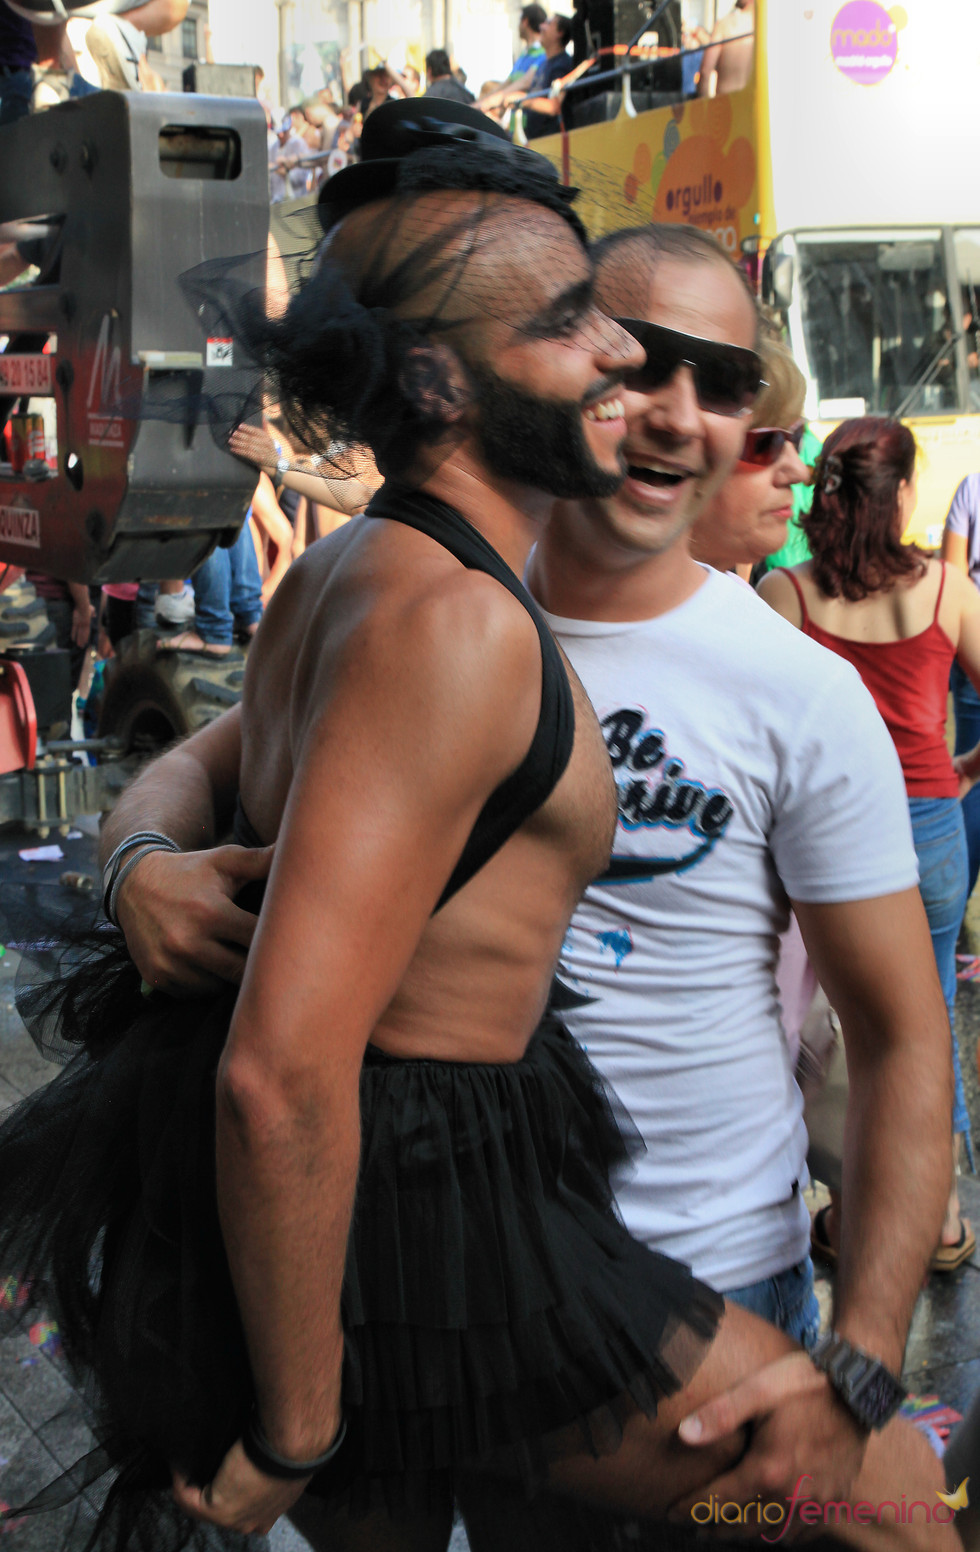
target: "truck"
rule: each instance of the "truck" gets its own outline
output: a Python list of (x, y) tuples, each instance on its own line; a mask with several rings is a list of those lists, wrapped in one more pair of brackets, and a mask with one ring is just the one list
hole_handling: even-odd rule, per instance
[(980, 202), (970, 160), (980, 137), (975, 6), (972, 0), (909, 0), (889, 6), (875, 0), (754, 0), (754, 51), (749, 82), (729, 95), (683, 97), (676, 69), (673, 90), (659, 90), (656, 69), (623, 49), (565, 90), (559, 132), (533, 142), (581, 192), (576, 206), (592, 235), (647, 222), (687, 222), (709, 231), (748, 273), (785, 325), (790, 347), (807, 380), (806, 416), (820, 438), (843, 418), (867, 414), (898, 416), (911, 427), (921, 450), (917, 501), (907, 537), (931, 549), (938, 547), (949, 502), (961, 478), (980, 467)]
[(44, 603), (24, 573), (88, 584), (187, 577), (217, 545), (235, 542), (255, 487), (256, 472), (230, 454), (210, 415), (222, 403), (245, 406), (260, 373), (237, 355), (231, 327), (185, 280), (216, 262), (251, 255), (237, 273), (264, 284), (269, 232), (266, 125), (255, 99), (103, 92), (61, 105), (0, 129), (0, 258), (15, 280), (0, 289), (0, 429), (27, 425), (42, 442), (0, 459), (0, 823), (65, 830), (75, 814), (105, 811), (141, 759), (216, 715), (239, 698), (244, 664), (240, 654), (215, 662), (183, 653), (157, 653), (155, 630), (137, 632), (123, 643), (109, 674), (94, 737), (71, 737), (68, 652), (54, 650)]

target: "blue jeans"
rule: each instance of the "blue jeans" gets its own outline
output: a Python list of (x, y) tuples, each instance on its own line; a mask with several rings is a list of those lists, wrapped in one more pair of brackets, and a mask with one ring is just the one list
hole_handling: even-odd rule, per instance
[(962, 1133), (969, 1162), (974, 1165), (969, 1117), (966, 1107), (958, 1045), (955, 1032), (956, 944), (967, 902), (967, 845), (961, 804), (956, 798), (923, 798), (909, 797), (909, 806), (920, 877), (919, 886), (929, 924), (937, 967), (950, 1021), (955, 1088), (952, 1123), (954, 1132)]
[[(950, 680), (955, 716), (955, 754), (961, 754), (973, 749), (980, 741), (980, 696), (970, 680), (958, 663), (953, 663)], [(980, 870), (980, 783), (968, 795), (962, 805), (968, 852), (968, 898), (972, 895)]]
[(819, 1334), (820, 1316), (813, 1280), (813, 1264), (808, 1255), (803, 1261), (771, 1277), (738, 1289), (725, 1291), (725, 1298), (769, 1321), (808, 1349), (814, 1345)]
[(231, 549), (217, 548), (194, 574), (192, 580), (195, 596), (195, 622), (198, 633), (206, 644), (231, 644), (234, 624), (243, 627), (260, 621), (262, 614), (261, 581), (249, 524), (247, 519)]
[(30, 110), (34, 84), (32, 70), (28, 68), (0, 75), (0, 128), (10, 124), (29, 114)]

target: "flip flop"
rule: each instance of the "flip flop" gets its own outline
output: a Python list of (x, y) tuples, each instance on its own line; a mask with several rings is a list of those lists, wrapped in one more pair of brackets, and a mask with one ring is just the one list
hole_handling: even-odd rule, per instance
[(838, 1252), (831, 1243), (826, 1225), (826, 1218), (830, 1208), (829, 1202), (815, 1213), (811, 1221), (811, 1231), (810, 1238), (812, 1254), (830, 1265), (836, 1265), (838, 1260)]
[(232, 645), (224, 646), (204, 643), (201, 647), (189, 647), (184, 644), (189, 637), (197, 637), (197, 633), (187, 630), (183, 630), (172, 636), (158, 638), (157, 649), (164, 652), (180, 652), (192, 656), (222, 660), (228, 657), (232, 651)]
[(956, 1270), (968, 1261), (976, 1247), (976, 1239), (968, 1219), (960, 1218), (960, 1237), (954, 1244), (948, 1245), (940, 1244), (933, 1253), (930, 1263), (930, 1272), (947, 1273)]

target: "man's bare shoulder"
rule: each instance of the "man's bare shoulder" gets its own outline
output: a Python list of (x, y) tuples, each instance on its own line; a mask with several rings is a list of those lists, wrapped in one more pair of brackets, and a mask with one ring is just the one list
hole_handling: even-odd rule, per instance
[(750, 12), (739, 9), (734, 9), (716, 23), (712, 36), (712, 42), (717, 42), (745, 36), (754, 30), (754, 20)]
[(259, 694), (268, 710), (268, 685), (276, 684), (279, 706), (292, 706), (292, 742), (331, 705), (348, 694), (366, 696), (380, 706), (404, 696), (480, 704), (499, 695), (523, 702), (528, 685), (536, 707), (540, 683), (540, 650), (535, 623), (522, 603), (490, 575), (463, 567), (449, 552), (413, 529), (370, 519), (358, 519), (309, 548), (293, 566), (274, 597), (250, 655), (249, 689)]

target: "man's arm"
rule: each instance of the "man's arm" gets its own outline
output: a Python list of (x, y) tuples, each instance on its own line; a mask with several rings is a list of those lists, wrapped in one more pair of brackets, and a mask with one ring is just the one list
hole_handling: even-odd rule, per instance
[(718, 67), (721, 54), (721, 42), (728, 34), (723, 22), (717, 22), (712, 35), (711, 42), (705, 50), (703, 55), (699, 77), (697, 91), (698, 97), (710, 97), (712, 93), (712, 82)]
[(148, 36), (159, 36), (172, 31), (186, 18), (190, 0), (145, 0), (145, 3), (137, 5), (131, 9), (122, 13), (126, 19)]
[(966, 535), (954, 532), (947, 528), (943, 533), (941, 553), (941, 559), (963, 573), (968, 575), (968, 541)]
[(950, 1120), (952, 1087), (949, 1025), (921, 896), (917, 888), (880, 898), (830, 906), (793, 902), (811, 962), (841, 1022), (847, 1058), (849, 1089), (844, 1142), (841, 1245), (835, 1294), (834, 1325), (842, 1336), (880, 1358), (892, 1371), (900, 1372), (911, 1314), (942, 1224), (952, 1171)]
[(74, 644), (80, 648), (87, 648), (90, 638), (92, 616), (94, 612), (89, 591), (86, 585), (71, 582), (67, 583), (73, 606), (72, 627), (71, 633)]
[(102, 866), (126, 837), (142, 830), (158, 830), (181, 846), (181, 853), (151, 852), (139, 860), (118, 891), (116, 913), (131, 956), (148, 985), (172, 995), (197, 995), (216, 988), (223, 982), (240, 983), (256, 917), (236, 906), (233, 899), (246, 883), (267, 876), (273, 848), (214, 847), (215, 837), (229, 827), (238, 785), (241, 750), (241, 707), (236, 707), (152, 763), (129, 786), (104, 824), (101, 842)]

